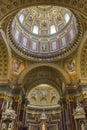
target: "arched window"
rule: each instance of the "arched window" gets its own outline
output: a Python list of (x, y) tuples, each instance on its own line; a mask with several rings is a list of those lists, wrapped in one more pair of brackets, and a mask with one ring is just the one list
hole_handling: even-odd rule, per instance
[(65, 16), (65, 20), (67, 24), (70, 19), (69, 13), (68, 15), (66, 12)]
[(54, 25), (53, 24), (50, 28), (50, 34), (52, 34), (56, 33), (56, 29)]
[(15, 39), (18, 40), (19, 38), (19, 34), (20, 34), (18, 30), (16, 28)]
[(24, 20), (24, 15), (22, 13), (19, 17), (19, 20), (22, 24)]
[(64, 36), (62, 39), (62, 48), (66, 47), (66, 40)]
[(53, 43), (52, 41), (52, 50), (56, 50), (57, 49), (56, 42), (55, 40)]
[(25, 37), (23, 37), (23, 41), (21, 42), (23, 42), (23, 46), (26, 47), (27, 45), (27, 38)]
[(35, 51), (36, 51), (37, 47), (37, 43), (34, 41), (32, 41), (32, 50)]
[(33, 33), (38, 34), (38, 26), (35, 25), (33, 28)]
[(74, 37), (73, 28), (71, 28), (70, 33), (71, 41)]

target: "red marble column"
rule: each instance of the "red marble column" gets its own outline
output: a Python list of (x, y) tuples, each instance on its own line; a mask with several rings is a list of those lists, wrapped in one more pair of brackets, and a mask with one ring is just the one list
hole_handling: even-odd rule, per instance
[(68, 107), (68, 108), (70, 120), (70, 124), (71, 130), (76, 130), (75, 126), (75, 122), (73, 114), (74, 104), (74, 102), (73, 101), (69, 102)]
[(4, 98), (0, 98), (0, 119), (1, 121), (2, 111), (3, 110), (5, 109), (1, 107), (5, 107), (3, 105), (4, 102)]
[(21, 108), (20, 112), (20, 116), (19, 119), (21, 123), (22, 121), (22, 127), (24, 127), (26, 123), (26, 108), (24, 106), (23, 108)]
[(61, 124), (60, 123), (61, 130), (63, 130), (63, 113), (61, 111), (61, 117), (60, 122)]
[(16, 112), (17, 118), (16, 116), (15, 122), (14, 129), (18, 129), (17, 130), (19, 129), (19, 123), (18, 125), (19, 121), (19, 118), (21, 105), (21, 101), (19, 97), (18, 99), (14, 99), (13, 102), (13, 108)]
[(86, 120), (87, 118), (87, 98), (85, 98), (83, 102), (84, 103), (84, 107), (86, 114)]
[(66, 122), (66, 126), (67, 130), (70, 130), (71, 126), (70, 125), (70, 118), (69, 113), (68, 104), (66, 105), (65, 114)]
[(63, 120), (64, 126), (64, 130), (67, 130), (66, 123), (66, 110), (64, 108), (63, 113)]
[(61, 130), (67, 130), (66, 125), (66, 117), (65, 110), (64, 108), (61, 112)]

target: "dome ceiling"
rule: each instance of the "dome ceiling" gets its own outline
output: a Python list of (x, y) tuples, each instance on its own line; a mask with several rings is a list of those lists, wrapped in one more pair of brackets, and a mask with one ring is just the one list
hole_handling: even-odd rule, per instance
[[(56, 56), (56, 57), (60, 54), (66, 51), (73, 45), (74, 39), (75, 41), (77, 37), (79, 32), (78, 30), (78, 26), (77, 21), (73, 13), (69, 10), (65, 8), (57, 6), (33, 6), (20, 10), (13, 19), (11, 23), (11, 27), (10, 28), (11, 30), (10, 35), (11, 33), (11, 38), (16, 47), (17, 50), (17, 48), (21, 49), (21, 54), (23, 51), (24, 55), (26, 54), (28, 58), (33, 59), (31, 58), (35, 59), (37, 58), (40, 60), (44, 59), (48, 59), (48, 60), (54, 56)], [(13, 45), (11, 45), (14, 50)], [(81, 36), (81, 33), (80, 34)]]
[[(25, 9), (22, 10), (18, 13), (13, 21), (13, 26), (12, 26), (14, 30), (14, 26), (16, 26), (16, 30), (17, 28), (19, 32), (21, 31), (20, 28), (22, 29), (23, 35), (25, 35), (27, 38), (26, 34), (30, 36), (30, 34), (33, 35), (32, 37), (37, 37), (37, 39), (40, 35), (40, 38), (44, 38), (42, 37), (44, 36), (49, 39), (51, 39), (48, 37), (54, 35), (52, 34), (57, 34), (59, 33), (60, 34), (62, 29), (62, 32), (66, 26), (69, 24), (70, 20), (72, 21), (72, 24), (76, 23), (75, 19), (70, 11), (66, 9), (61, 7), (49, 6), (38, 6), (36, 7), (32, 7)], [(67, 29), (66, 31), (68, 31)]]

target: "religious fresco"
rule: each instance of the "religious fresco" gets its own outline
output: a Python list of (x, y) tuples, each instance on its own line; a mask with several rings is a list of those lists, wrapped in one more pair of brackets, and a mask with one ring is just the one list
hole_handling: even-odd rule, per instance
[(67, 69), (71, 72), (76, 71), (76, 65), (75, 60), (72, 60), (68, 61), (67, 65)]
[(67, 60), (64, 66), (65, 70), (70, 74), (72, 81), (77, 80), (77, 66), (76, 59), (75, 58), (71, 58)]
[(12, 61), (12, 70), (14, 74), (20, 74), (20, 73), (24, 68), (25, 66), (22, 60), (17, 58), (13, 58)]

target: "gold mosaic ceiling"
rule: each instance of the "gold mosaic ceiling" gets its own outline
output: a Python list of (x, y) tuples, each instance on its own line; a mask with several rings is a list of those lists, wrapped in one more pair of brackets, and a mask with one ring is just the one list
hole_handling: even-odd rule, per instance
[[(71, 11), (65, 8), (57, 6), (48, 6), (44, 5), (46, 6), (33, 6), (23, 9), (16, 14), (16, 15), (11, 22), (12, 26), (11, 24), (9, 31), (11, 28), (10, 36), (8, 32), (8, 34), (10, 38), (12, 43), (9, 45), (19, 54), (21, 53), (17, 51), (20, 50), (22, 55), (23, 56), (28, 59), (32, 60), (36, 60), (38, 59), (39, 61), (46, 60), (51, 60), (51, 58), (55, 57), (56, 61), (58, 58), (62, 58), (59, 56), (63, 53), (67, 53), (65, 54), (68, 55), (68, 50), (70, 54), (73, 51), (69, 49), (71, 48), (72, 50), (75, 46), (73, 48), (73, 44), (78, 44), (75, 42), (77, 42), (76, 40), (79, 35), (78, 26), (79, 26), (77, 20), (74, 15)], [(82, 35), (82, 33), (79, 34)], [(17, 46), (16, 47), (16, 48), (13, 47)]]

